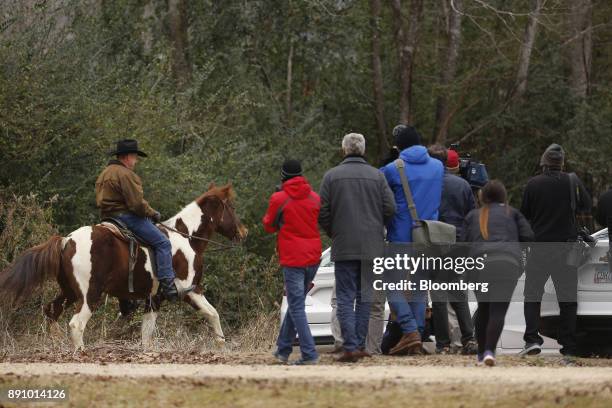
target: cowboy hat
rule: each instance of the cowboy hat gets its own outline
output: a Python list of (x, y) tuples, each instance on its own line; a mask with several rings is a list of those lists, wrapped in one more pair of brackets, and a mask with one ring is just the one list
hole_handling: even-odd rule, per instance
[(142, 157), (146, 157), (148, 155), (138, 149), (138, 144), (137, 140), (133, 139), (125, 139), (117, 141), (116, 150), (110, 152), (110, 155), (123, 155), (131, 153), (136, 153)]

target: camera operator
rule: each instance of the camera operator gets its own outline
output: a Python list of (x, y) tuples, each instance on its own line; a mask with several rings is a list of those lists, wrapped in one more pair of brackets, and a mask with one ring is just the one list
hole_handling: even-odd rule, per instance
[[(427, 148), (430, 156), (439, 160), (446, 166), (443, 182), (441, 202), (439, 209), (439, 220), (454, 225), (457, 232), (457, 242), (461, 236), (463, 225), (467, 214), (476, 207), (475, 200), (468, 182), (455, 174), (459, 173), (459, 157), (456, 151), (448, 149), (440, 145), (434, 145)], [(474, 329), (467, 299), (467, 291), (431, 291), (434, 326), (436, 342), (436, 354), (450, 354), (450, 343), (448, 310), (447, 303), (451, 306), (455, 312), (461, 333), (462, 354), (476, 354), (477, 350), (474, 334)], [(447, 282), (457, 279), (458, 275), (453, 272), (437, 271), (436, 281)], [(457, 248), (453, 252), (454, 256), (459, 256)]]

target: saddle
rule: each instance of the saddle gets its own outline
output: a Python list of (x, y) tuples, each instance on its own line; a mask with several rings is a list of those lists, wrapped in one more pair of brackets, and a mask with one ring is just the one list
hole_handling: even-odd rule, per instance
[(155, 257), (154, 252), (146, 243), (130, 230), (128, 228), (122, 221), (116, 218), (109, 217), (107, 218), (103, 218), (97, 226), (103, 227), (110, 231), (114, 236), (128, 244), (129, 249), (128, 272), (128, 289), (130, 293), (134, 293), (134, 279), (133, 275), (135, 263), (136, 263), (139, 249), (142, 248), (147, 251), (153, 270), (154, 276), (157, 276)]

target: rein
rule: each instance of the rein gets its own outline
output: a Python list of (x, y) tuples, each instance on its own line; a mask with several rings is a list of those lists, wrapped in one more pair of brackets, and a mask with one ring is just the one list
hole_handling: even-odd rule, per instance
[(184, 233), (166, 225), (162, 223), (158, 224), (168, 230), (177, 233), (186, 238), (193, 239), (210, 243), (220, 247), (213, 250), (217, 250), (236, 249), (241, 247), (241, 245), (236, 245), (232, 244), (232, 245), (227, 244), (217, 241)]

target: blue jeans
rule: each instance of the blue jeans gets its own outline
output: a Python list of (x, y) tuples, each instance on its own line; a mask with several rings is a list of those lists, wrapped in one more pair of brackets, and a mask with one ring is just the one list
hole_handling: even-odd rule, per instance
[(167, 237), (147, 218), (140, 217), (130, 213), (125, 213), (115, 217), (120, 220), (136, 235), (143, 241), (152, 247), (155, 253), (157, 269), (157, 278), (161, 281), (169, 280), (173, 281), (175, 277), (172, 265), (172, 256), (171, 245)]
[(281, 356), (288, 357), (292, 351), (292, 347), (297, 333), (299, 337), (300, 348), (303, 360), (316, 360), (318, 356), (315, 345), (308, 323), (305, 312), (305, 300), (306, 294), (318, 268), (319, 264), (303, 267), (282, 267), (287, 296), (288, 310), (282, 323), (277, 341), (278, 352)]
[[(425, 325), (425, 315), (427, 300), (427, 294), (423, 291), (416, 289), (408, 292), (408, 299), (405, 292), (400, 290), (387, 290), (387, 297), (390, 309), (396, 314), (396, 321), (400, 326), (402, 333), (409, 333), (417, 331), (423, 336)], [(403, 273), (399, 271), (390, 271), (386, 278), (388, 282), (398, 282), (405, 277)], [(416, 283), (417, 287), (420, 279), (425, 279), (425, 275), (420, 271), (413, 275), (412, 281)]]
[(396, 321), (400, 326), (403, 334), (418, 331), (422, 336), (425, 328), (425, 319), (426, 303), (420, 300), (416, 301), (399, 300), (389, 301), (390, 308), (396, 315)]
[(340, 324), (343, 341), (343, 346), (346, 352), (351, 352), (365, 348), (365, 343), (368, 332), (368, 328), (371, 303), (362, 302), (361, 283), (361, 261), (335, 261), (335, 268), (336, 295), (337, 303), (337, 316)]

